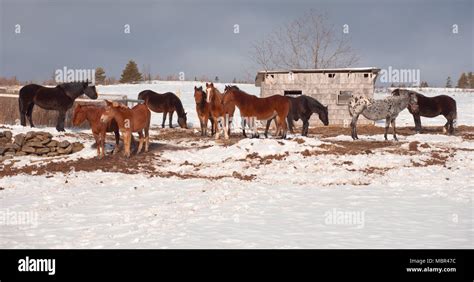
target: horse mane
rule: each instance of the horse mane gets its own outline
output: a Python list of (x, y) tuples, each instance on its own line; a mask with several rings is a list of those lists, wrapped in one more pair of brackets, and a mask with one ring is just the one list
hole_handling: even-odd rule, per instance
[(308, 102), (308, 104), (313, 112), (325, 111), (325, 106), (320, 103), (319, 101), (312, 97), (308, 96), (301, 96), (304, 97)]

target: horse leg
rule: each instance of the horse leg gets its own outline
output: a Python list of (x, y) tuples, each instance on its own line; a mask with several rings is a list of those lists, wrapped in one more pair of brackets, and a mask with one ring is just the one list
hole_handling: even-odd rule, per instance
[(117, 154), (115, 153), (119, 152), (119, 148), (120, 134), (118, 129), (116, 129), (114, 130), (115, 140), (115, 146), (113, 152), (113, 154)]
[(173, 114), (175, 112), (172, 111), (170, 112), (169, 113), (169, 128), (173, 128), (172, 124), (172, 120)]
[(100, 135), (98, 133), (94, 133), (93, 131), (93, 135), (96, 143), (97, 157), (100, 158), (101, 158), (100, 149), (101, 148), (100, 141)]
[(284, 116), (282, 117), (278, 117), (277, 120), (279, 120), (279, 124), (278, 125), (279, 131), (281, 131), (281, 139), (286, 139), (287, 133), (287, 124)]
[(164, 128), (165, 127), (165, 123), (167, 114), (166, 110), (164, 113), (163, 111), (163, 115), (162, 128)]
[(64, 127), (66, 112), (64, 111), (59, 111), (59, 113), (57, 125), (56, 127), (57, 131), (65, 131)]
[(357, 140), (358, 138), (357, 134), (357, 130), (356, 128), (359, 115), (354, 114), (352, 118), (351, 124), (351, 136), (353, 140)]
[(128, 158), (130, 157), (131, 153), (131, 145), (132, 133), (128, 131), (127, 131), (123, 133), (124, 145), (124, 156)]
[[(30, 127), (34, 127), (34, 125), (32, 119), (32, 114), (34, 106), (34, 103), (30, 103), (32, 104), (29, 104), (27, 109), (26, 116), (27, 116), (30, 123)], [(25, 124), (26, 126), (26, 123)]]
[(393, 118), (391, 121), (391, 123), (393, 130), (393, 137), (395, 141), (398, 141), (398, 139), (396, 135), (396, 124), (395, 120), (397, 119)]
[(143, 147), (144, 139), (143, 131), (141, 129), (139, 132), (138, 130), (139, 140), (139, 145), (137, 150), (137, 154), (139, 154), (141, 151)]
[(233, 120), (233, 117), (229, 117), (228, 128), (228, 134), (230, 137), (231, 133), (231, 129)]
[(106, 132), (106, 128), (103, 128), (100, 133), (100, 143), (101, 153), (101, 157), (105, 157), (105, 148)]
[(422, 129), (420, 115), (416, 114), (414, 114), (413, 117), (414, 117), (415, 127), (415, 131), (418, 133), (420, 133)]
[(307, 136), (308, 134), (309, 123), (308, 119), (304, 119), (303, 117), (303, 125), (302, 136)]
[(149, 124), (144, 128), (145, 138), (145, 152), (148, 152), (149, 150)]
[(223, 125), (224, 135), (224, 139), (229, 139), (229, 129), (228, 125), (229, 127), (227, 120), (227, 116), (225, 115), (223, 119)]
[(268, 119), (270, 120), (267, 120), (266, 127), (264, 134), (265, 138), (268, 138), (268, 133), (269, 127), (271, 123), (272, 119)]
[(220, 131), (219, 126), (219, 122), (218, 118), (214, 118), (214, 123), (215, 139), (218, 140), (219, 138)]
[(19, 98), (19, 111), (21, 123), (22, 126), (26, 126), (26, 112), (27, 112), (24, 108), (24, 103), (23, 103), (21, 98)]
[(390, 125), (391, 119), (392, 118), (388, 117), (386, 119), (385, 128), (384, 137), (386, 141), (388, 140), (387, 137), (388, 130)]
[(245, 130), (246, 122), (246, 118), (244, 117), (242, 121), (242, 127), (243, 135), (246, 139), (247, 137)]

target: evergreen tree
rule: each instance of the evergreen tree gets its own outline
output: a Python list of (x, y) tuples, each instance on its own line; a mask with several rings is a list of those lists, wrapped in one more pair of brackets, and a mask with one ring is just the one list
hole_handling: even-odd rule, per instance
[(462, 73), (458, 81), (457, 86), (459, 88), (465, 88), (469, 87), (469, 83), (467, 75), (464, 73)]
[(451, 78), (449, 75), (448, 78), (447, 78), (445, 87), (448, 88), (452, 88), (452, 83)]
[(98, 84), (105, 84), (106, 77), (104, 69), (101, 67), (97, 67), (95, 71), (95, 83)]
[(234, 77), (233, 81), (231, 82), (235, 84), (236, 82), (237, 84), (237, 79)]
[(420, 85), (421, 88), (425, 87), (429, 87), (427, 82), (426, 81), (422, 81)]
[(219, 81), (219, 79), (217, 75), (215, 78), (215, 82), (218, 83)]
[(142, 75), (139, 71), (136, 63), (132, 60), (130, 60), (127, 64), (125, 68), (122, 73), (120, 80), (121, 83), (131, 83), (135, 82), (143, 80), (142, 79)]
[(469, 72), (468, 75), (469, 88), (474, 89), (474, 76), (472, 72)]

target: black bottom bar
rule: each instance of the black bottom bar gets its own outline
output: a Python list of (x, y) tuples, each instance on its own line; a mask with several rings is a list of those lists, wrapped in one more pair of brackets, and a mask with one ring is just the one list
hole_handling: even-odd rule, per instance
[[(473, 281), (473, 250), (0, 250), (0, 281), (27, 280), (39, 279), (44, 280), (143, 280), (148, 279), (171, 280), (232, 280), (236, 279), (269, 280), (286, 280), (290, 281), (323, 279), (328, 280), (379, 280), (390, 280), (394, 281), (421, 280)], [(50, 261), (40, 259), (55, 259), (54, 264)]]

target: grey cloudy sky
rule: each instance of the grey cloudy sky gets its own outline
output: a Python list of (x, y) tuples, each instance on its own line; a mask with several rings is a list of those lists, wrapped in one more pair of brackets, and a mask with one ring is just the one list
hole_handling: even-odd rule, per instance
[[(265, 34), (313, 9), (328, 15), (330, 23), (342, 31), (343, 24), (349, 24), (353, 47), (360, 57), (358, 68), (366, 66), (421, 69), (421, 78), (433, 85), (443, 85), (449, 75), (456, 81), (462, 71), (473, 71), (473, 0), (402, 1), (366, 0), (357, 1), (281, 0), (236, 0), (228, 1), (206, 0), (142, 1), (38, 0), (0, 0), (0, 76), (16, 76), (21, 80), (43, 80), (51, 77), (55, 69), (64, 67), (85, 69), (100, 66), (104, 67), (108, 76), (120, 77), (121, 70), (129, 59), (134, 59), (140, 67), (149, 65), (152, 73), (164, 76), (184, 72), (188, 80), (204, 74), (211, 78), (218, 76), (223, 80), (244, 79), (255, 75), (257, 68), (249, 56), (252, 43)], [(131, 24), (131, 34), (123, 33), (125, 24)], [(452, 34), (452, 24), (459, 25), (459, 34)], [(240, 24), (240, 34), (233, 34), (234, 24)], [(21, 24), (21, 34), (15, 34), (15, 24)]]

